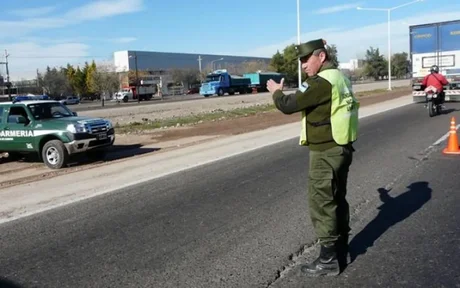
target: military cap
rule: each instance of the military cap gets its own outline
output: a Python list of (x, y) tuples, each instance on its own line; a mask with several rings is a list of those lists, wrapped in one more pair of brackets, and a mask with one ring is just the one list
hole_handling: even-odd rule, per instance
[(312, 40), (308, 42), (297, 45), (295, 47), (298, 59), (308, 56), (318, 49), (325, 48), (326, 42), (324, 39), (315, 39), (317, 40)]

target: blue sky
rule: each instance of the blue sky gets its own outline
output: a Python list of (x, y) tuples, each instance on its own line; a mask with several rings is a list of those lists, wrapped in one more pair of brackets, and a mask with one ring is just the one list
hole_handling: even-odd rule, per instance
[[(74, 0), (70, 1), (42, 0), (21, 1), (15, 0), (2, 0), (2, 12), (0, 18), (0, 50), (9, 49), (10, 73), (13, 80), (34, 77), (37, 68), (41, 70), (48, 65), (81, 64), (94, 58), (98, 61), (111, 59), (114, 51), (123, 50), (142, 50), (259, 56), (269, 57), (287, 45), (296, 41), (297, 30), (296, 9), (296, 0), (240, 0), (222, 1), (200, 0), (187, 1), (183, 0), (120, 0), (104, 1)], [(383, 54), (387, 54), (387, 13), (382, 11), (358, 11), (356, 6), (387, 8), (410, 2), (410, 0), (366, 1), (324, 0), (320, 2), (324, 6), (311, 6), (312, 0), (301, 0), (301, 41), (320, 37), (337, 46), (340, 60), (345, 62), (363, 55), (369, 46), (380, 47)], [(408, 51), (408, 25), (439, 21), (460, 19), (460, 1), (446, 0), (426, 0), (392, 11), (392, 52)], [(0, 73), (4, 74), (4, 68), (0, 66)]]

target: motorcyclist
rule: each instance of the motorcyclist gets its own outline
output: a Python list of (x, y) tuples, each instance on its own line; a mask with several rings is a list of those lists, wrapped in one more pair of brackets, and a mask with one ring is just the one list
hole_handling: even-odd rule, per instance
[(430, 69), (430, 74), (426, 75), (423, 80), (422, 83), (422, 88), (424, 89), (430, 86), (432, 86), (436, 88), (441, 100), (440, 102), (442, 107), (444, 108), (445, 93), (443, 87), (449, 83), (445, 77), (441, 74), (439, 72), (439, 67), (436, 65), (432, 65)]

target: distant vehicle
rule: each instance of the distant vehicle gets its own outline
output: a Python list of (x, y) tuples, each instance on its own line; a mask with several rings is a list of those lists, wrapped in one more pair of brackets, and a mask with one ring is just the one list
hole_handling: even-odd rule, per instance
[(251, 73), (243, 74), (243, 77), (249, 78), (251, 82), (250, 87), (250, 88), (254, 88), (259, 92), (268, 92), (267, 86), (266, 85), (268, 80), (272, 79), (279, 84), (281, 80), (284, 76), (284, 74), (273, 72), (263, 72), (259, 71), (255, 73)]
[(132, 86), (128, 86), (130, 87), (125, 87), (119, 91), (114, 94), (114, 99), (118, 101), (129, 102), (127, 101), (132, 100), (140, 98), (140, 100), (151, 100), (156, 92), (156, 88), (153, 86), (138, 86), (138, 90), (136, 92), (136, 87)]
[(187, 96), (188, 95), (195, 94), (199, 93), (199, 88), (197, 87), (193, 87), (195, 88), (191, 88), (186, 91)]
[(65, 105), (72, 105), (79, 104), (80, 102), (80, 101), (79, 97), (75, 96), (69, 96), (65, 98), (58, 101)]
[(282, 74), (273, 72), (261, 72), (244, 74), (243, 77), (229, 74), (226, 69), (220, 69), (208, 74), (205, 81), (200, 88), (200, 94), (206, 97), (217, 94), (217, 95), (222, 96), (227, 93), (232, 96), (237, 92), (241, 94), (251, 93), (255, 89), (259, 92), (267, 91), (266, 88), (266, 83), (270, 78), (278, 82), (279, 82), (283, 76)]
[(229, 74), (226, 69), (222, 69), (209, 73), (206, 77), (205, 82), (201, 85), (200, 90), (200, 95), (207, 97), (217, 94), (218, 96), (222, 96), (227, 93), (230, 95), (234, 95), (236, 91), (240, 94), (248, 93), (251, 91), (249, 87), (251, 83), (250, 79), (234, 75)]
[(426, 93), (421, 85), (424, 77), (430, 73), (430, 66), (437, 65), (440, 69), (440, 73), (444, 75), (450, 83), (444, 87), (445, 95), (445, 101), (456, 101), (460, 100), (460, 20), (449, 21), (409, 26), (410, 36), (410, 51), (412, 67), (412, 93), (414, 102), (426, 102)]

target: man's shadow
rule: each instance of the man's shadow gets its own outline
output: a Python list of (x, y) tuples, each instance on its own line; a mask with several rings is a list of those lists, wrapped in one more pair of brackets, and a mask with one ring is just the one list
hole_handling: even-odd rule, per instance
[(0, 288), (24, 288), (24, 287), (14, 282), (13, 281), (0, 276)]
[(373, 246), (375, 241), (387, 231), (392, 226), (404, 220), (419, 209), (431, 199), (432, 189), (428, 187), (428, 182), (415, 182), (408, 186), (408, 191), (394, 198), (388, 195), (389, 191), (383, 188), (378, 189), (380, 200), (384, 203), (376, 209), (380, 210), (379, 214), (361, 231), (352, 239), (349, 246), (350, 259), (352, 263), (358, 256), (366, 253), (367, 249)]

